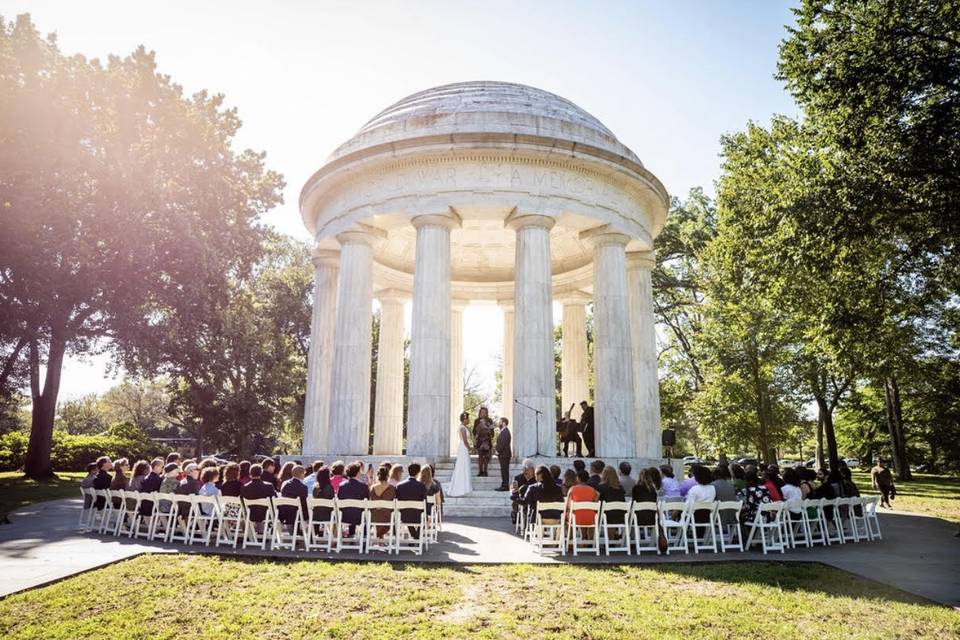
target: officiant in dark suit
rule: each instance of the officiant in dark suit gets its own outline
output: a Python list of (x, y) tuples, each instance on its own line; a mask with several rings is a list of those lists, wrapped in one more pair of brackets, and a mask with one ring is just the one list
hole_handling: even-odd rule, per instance
[(505, 417), (500, 419), (500, 427), (495, 446), (495, 450), (497, 454), (500, 465), (502, 484), (495, 490), (500, 491), (505, 491), (509, 490), (509, 475), (510, 463), (512, 455), (512, 436), (509, 426), (509, 420)]

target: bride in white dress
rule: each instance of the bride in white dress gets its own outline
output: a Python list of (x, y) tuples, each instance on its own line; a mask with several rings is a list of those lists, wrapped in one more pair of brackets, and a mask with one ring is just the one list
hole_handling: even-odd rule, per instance
[(469, 431), (467, 425), (469, 421), (469, 414), (465, 412), (460, 415), (460, 426), (458, 432), (460, 441), (458, 447), (455, 465), (451, 481), (446, 488), (447, 495), (456, 497), (466, 495), (472, 491), (472, 474), (469, 441)]

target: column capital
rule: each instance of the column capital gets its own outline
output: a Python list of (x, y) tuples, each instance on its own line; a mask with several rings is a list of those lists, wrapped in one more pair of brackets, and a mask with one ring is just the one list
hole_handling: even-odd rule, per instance
[(323, 249), (316, 247), (312, 250), (311, 260), (315, 268), (318, 268), (322, 266), (337, 267), (339, 266), (340, 256), (339, 250)]
[(440, 226), (450, 230), (462, 227), (462, 218), (451, 208), (448, 212), (444, 213), (430, 214), (425, 214), (414, 216), (411, 220), (411, 224), (417, 229), (427, 226)]
[(556, 300), (564, 306), (573, 305), (585, 305), (593, 301), (593, 296), (581, 290), (576, 290), (568, 292), (557, 297)]
[(398, 289), (382, 289), (374, 293), (374, 297), (382, 304), (388, 304), (392, 303), (397, 304), (404, 304), (406, 300), (410, 297), (409, 293)]
[(625, 247), (633, 239), (628, 235), (616, 230), (607, 224), (580, 232), (579, 239), (592, 245), (594, 248), (607, 245), (617, 245)]
[(655, 251), (651, 250), (649, 251), (642, 251), (628, 252), (626, 255), (628, 268), (633, 267), (650, 270), (654, 269), (656, 266), (656, 262)]
[(514, 208), (504, 220), (504, 226), (511, 229), (516, 230), (526, 227), (541, 227), (548, 230), (552, 229), (556, 222), (556, 219), (547, 215), (528, 213), (523, 213)]
[(363, 244), (373, 247), (377, 241), (385, 239), (387, 235), (386, 231), (369, 225), (361, 224), (357, 224), (352, 228), (344, 231), (336, 235), (336, 240), (343, 246), (350, 244)]

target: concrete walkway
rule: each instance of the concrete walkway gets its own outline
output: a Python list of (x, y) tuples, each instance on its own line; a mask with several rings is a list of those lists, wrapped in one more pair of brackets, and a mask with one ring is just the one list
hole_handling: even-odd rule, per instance
[(76, 532), (81, 500), (65, 499), (36, 504), (10, 513), (11, 524), (0, 526), (0, 597), (35, 587), (143, 553), (216, 553), (229, 556), (265, 556), (283, 558), (452, 563), (526, 563), (642, 564), (734, 561), (780, 561), (821, 562), (953, 607), (960, 607), (960, 538), (952, 537), (958, 527), (941, 519), (897, 512), (881, 512), (882, 541), (791, 550), (784, 554), (764, 555), (758, 551), (742, 553), (623, 556), (539, 556), (531, 547), (514, 536), (508, 518), (462, 518), (446, 520), (439, 542), (420, 558), (406, 552), (398, 557), (375, 552), (368, 555), (262, 551), (157, 543)]

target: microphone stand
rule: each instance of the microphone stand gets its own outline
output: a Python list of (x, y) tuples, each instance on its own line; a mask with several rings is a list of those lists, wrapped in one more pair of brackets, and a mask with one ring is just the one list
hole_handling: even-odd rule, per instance
[(536, 440), (535, 453), (534, 455), (538, 457), (542, 455), (539, 450), (539, 420), (542, 413), (539, 409), (524, 403), (514, 398), (514, 404), (519, 405), (535, 412), (536, 430)]

